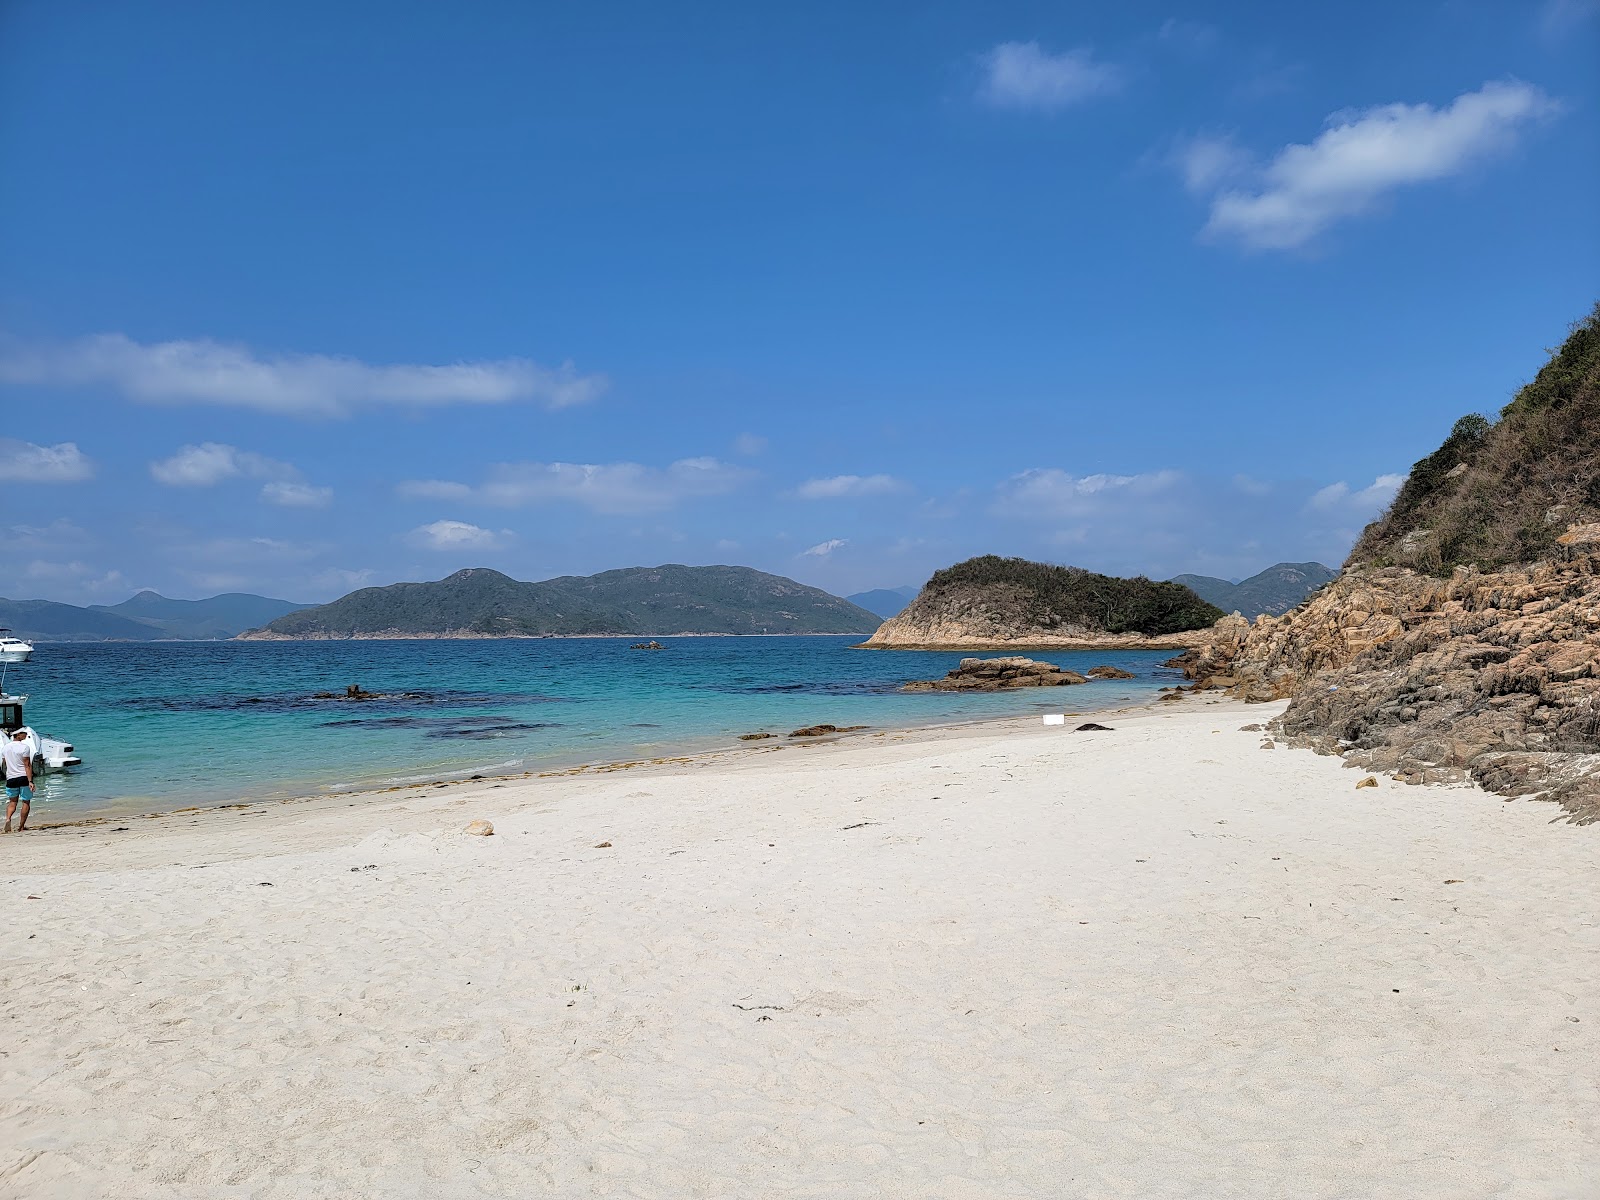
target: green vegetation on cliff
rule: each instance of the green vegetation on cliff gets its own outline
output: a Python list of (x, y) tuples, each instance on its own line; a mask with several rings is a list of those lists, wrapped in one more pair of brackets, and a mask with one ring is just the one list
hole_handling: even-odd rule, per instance
[(1474, 413), (1459, 420), (1441, 447), (1415, 465), (1388, 512), (1366, 529), (1351, 554), (1350, 564), (1402, 565), (1441, 575), (1464, 563), (1487, 569), (1551, 557), (1557, 550), (1556, 540), (1572, 524), (1600, 521), (1600, 308), (1600, 304), (1572, 330), (1531, 382), (1522, 388), (1495, 423)]
[(1119, 578), (1094, 573), (1080, 568), (1038, 563), (1020, 558), (988, 555), (970, 559), (934, 573), (918, 598), (917, 606), (935, 605), (943, 595), (982, 590), (1014, 611), (1017, 630), (1076, 627), (1116, 634), (1135, 633), (1153, 637), (1207, 627), (1226, 614), (1179, 583), (1153, 581), (1145, 577)]
[(465, 569), (437, 582), (396, 584), (359, 590), (331, 603), (280, 617), (265, 627), (268, 635), (307, 637), (442, 635), (510, 636), (575, 635), (864, 633), (877, 627), (876, 616), (824, 591), (748, 568), (731, 566), (693, 567), (673, 564), (650, 568), (627, 568), (585, 577), (562, 577), (539, 582), (521, 582), (487, 568)]

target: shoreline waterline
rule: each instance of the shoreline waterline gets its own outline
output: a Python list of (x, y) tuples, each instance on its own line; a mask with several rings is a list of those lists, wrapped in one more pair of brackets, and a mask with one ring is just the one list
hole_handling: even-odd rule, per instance
[(260, 800), (275, 801), (482, 775), (502, 776), (738, 747), (743, 733), (777, 734), (819, 724), (899, 729), (1067, 708), (1102, 710), (1155, 697), (1160, 687), (1182, 682), (1161, 651), (1058, 651), (1049, 658), (1081, 674), (1101, 663), (1125, 668), (1134, 678), (993, 693), (905, 692), (904, 683), (941, 677), (964, 655), (910, 650), (891, 656), (854, 654), (850, 637), (753, 638), (713, 637), (668, 641), (664, 652), (632, 650), (627, 639), (277, 643), (259, 642), (59, 647), (29, 663), (15, 690), (31, 692), (26, 718), (40, 732), (73, 743), (84, 765), (65, 775), (48, 775), (35, 803), (35, 819), (58, 821)]
[[(899, 744), (934, 743), (948, 737), (999, 735), (1043, 726), (1044, 708), (1036, 712), (953, 719), (912, 725), (848, 728), (815, 737), (797, 738), (781, 735), (742, 745), (680, 746), (647, 757), (596, 759), (548, 764), (538, 770), (496, 772), (491, 768), (471, 773), (423, 772), (415, 779), (326, 785), (317, 790), (291, 790), (288, 794), (251, 797), (240, 796), (178, 807), (93, 814), (56, 821), (48, 820), (49, 805), (34, 804), (28, 832), (91, 830), (121, 822), (223, 814), (294, 806), (313, 809), (372, 802), (406, 793), (422, 795), (472, 784), (500, 786), (537, 780), (603, 776), (628, 770), (646, 774), (670, 768), (742, 764), (787, 748), (803, 751), (866, 745), (883, 738)], [(1200, 694), (1182, 694), (1182, 700), (1166, 699), (1179, 693), (1164, 693), (1162, 698), (1111, 707), (1056, 707), (1069, 723), (1077, 717), (1114, 719), (1192, 711)], [(1086, 684), (1058, 690), (1077, 691)], [(1215, 696), (1204, 703), (1223, 703)]]

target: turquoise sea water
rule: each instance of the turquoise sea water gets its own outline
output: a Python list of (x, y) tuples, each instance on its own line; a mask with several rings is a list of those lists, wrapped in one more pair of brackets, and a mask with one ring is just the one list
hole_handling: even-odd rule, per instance
[[(901, 693), (904, 681), (936, 678), (957, 664), (961, 653), (853, 650), (854, 637), (665, 638), (662, 652), (629, 650), (631, 639), (461, 640), (40, 645), (31, 662), (8, 668), (6, 691), (30, 694), (25, 716), (37, 730), (72, 742), (85, 763), (73, 773), (46, 778), (35, 822), (292, 796), (484, 773), (503, 773), (738, 746), (738, 733), (767, 730), (780, 734), (815, 723), (893, 728), (1047, 711), (1090, 711), (1146, 700), (1178, 674), (1159, 665), (1170, 652), (1042, 652), (1037, 656), (1080, 671), (1104, 662), (1135, 672), (1138, 679), (990, 694)], [(353, 682), (371, 692), (414, 693), (413, 697), (355, 703), (311, 699), (319, 691), (343, 692)]]

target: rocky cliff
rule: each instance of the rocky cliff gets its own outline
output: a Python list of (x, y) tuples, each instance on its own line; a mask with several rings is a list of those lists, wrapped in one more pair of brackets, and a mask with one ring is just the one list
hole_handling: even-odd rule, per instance
[(1559, 803), (1568, 819), (1583, 825), (1600, 819), (1600, 486), (1600, 315), (1597, 308), (1495, 423), (1464, 421), (1439, 450), (1417, 464), (1391, 511), (1366, 531), (1340, 578), (1300, 607), (1280, 617), (1220, 622), (1209, 643), (1175, 660), (1199, 686), (1224, 688), (1252, 700), (1293, 699), (1277, 728), (1291, 741), (1415, 783), (1473, 779), (1504, 795), (1536, 795)]
[(1014, 558), (982, 556), (936, 572), (905, 611), (883, 623), (864, 645), (869, 648), (1185, 648), (1205, 640), (1207, 628), (1223, 614), (1181, 585), (1140, 578), (1124, 579)]

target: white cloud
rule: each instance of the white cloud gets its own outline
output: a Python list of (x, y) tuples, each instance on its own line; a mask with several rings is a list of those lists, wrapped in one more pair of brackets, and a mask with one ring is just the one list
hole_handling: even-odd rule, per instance
[(267, 483), (262, 487), (260, 495), (264, 501), (283, 507), (308, 508), (325, 508), (330, 504), (333, 496), (333, 488), (289, 480), (279, 480)]
[(116, 332), (52, 345), (28, 345), (14, 341), (0, 343), (0, 382), (36, 386), (107, 386), (134, 400), (170, 404), (210, 404), (302, 417), (344, 417), (357, 410), (384, 407), (419, 408), (454, 404), (498, 404), (528, 401), (559, 409), (596, 398), (607, 386), (603, 375), (579, 375), (570, 362), (552, 369), (522, 358), (437, 365), (405, 364), (373, 365), (354, 358), (311, 354), (258, 355), (245, 347), (206, 340), (184, 340), (144, 345)]
[(1122, 71), (1113, 64), (1096, 61), (1089, 50), (1080, 48), (1053, 54), (1042, 49), (1036, 41), (1001, 43), (980, 57), (985, 74), (978, 93), (984, 101), (996, 107), (1044, 110), (1057, 110), (1118, 89), (1122, 81)]
[(826, 558), (839, 549), (848, 544), (848, 539), (833, 538), (817, 544), (801, 552), (801, 556), (809, 556), (821, 558)]
[(1307, 508), (1321, 512), (1338, 512), (1364, 518), (1377, 516), (1390, 502), (1406, 478), (1401, 474), (1385, 474), (1377, 477), (1371, 485), (1354, 491), (1346, 482), (1340, 481), (1318, 490), (1307, 502)]
[(735, 439), (733, 445), (734, 452), (742, 456), (751, 457), (762, 454), (769, 446), (769, 441), (766, 437), (751, 433), (741, 433)]
[(542, 463), (506, 463), (491, 467), (485, 482), (476, 486), (441, 480), (408, 481), (399, 486), (400, 493), (407, 497), (475, 502), (500, 507), (521, 507), (552, 501), (573, 502), (610, 516), (665, 510), (684, 500), (719, 495), (735, 489), (752, 476), (750, 471), (706, 457), (678, 460), (661, 469), (628, 462), (605, 464)]
[(468, 523), (452, 520), (439, 520), (418, 527), (405, 536), (408, 543), (419, 548), (438, 551), (481, 550), (497, 549), (507, 544), (513, 535), (507, 530), (496, 532)]
[(92, 462), (71, 442), (46, 446), (0, 437), (0, 480), (10, 483), (62, 483), (79, 482), (91, 478), (94, 472)]
[[(1555, 113), (1559, 105), (1537, 88), (1517, 81), (1489, 82), (1479, 90), (1460, 95), (1448, 106), (1393, 104), (1330, 116), (1325, 129), (1312, 143), (1287, 146), (1257, 174), (1253, 186), (1229, 188), (1214, 197), (1203, 236), (1235, 239), (1250, 248), (1284, 250), (1302, 246), (1337, 222), (1364, 214), (1398, 188), (1448, 178), (1508, 147), (1528, 123)], [(1180, 163), (1187, 181), (1205, 176), (1204, 159), (1198, 173)]]
[(848, 475), (812, 479), (800, 484), (795, 493), (802, 499), (828, 499), (861, 497), (890, 494), (907, 490), (908, 486), (905, 482), (885, 474), (877, 474), (868, 476)]
[(1146, 496), (1166, 490), (1181, 480), (1180, 472), (1168, 470), (1132, 475), (1097, 474), (1078, 477), (1056, 468), (1024, 470), (1001, 485), (994, 509), (999, 514), (1047, 519), (1080, 516), (1101, 508), (1120, 494)]

